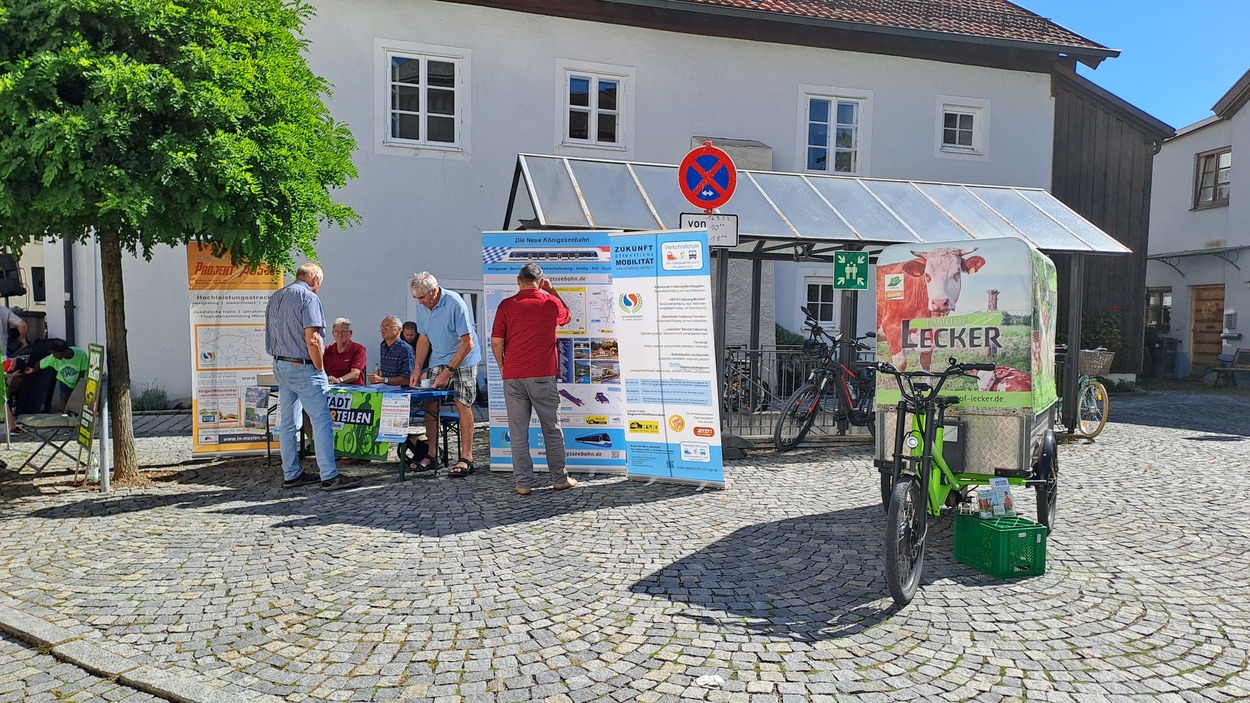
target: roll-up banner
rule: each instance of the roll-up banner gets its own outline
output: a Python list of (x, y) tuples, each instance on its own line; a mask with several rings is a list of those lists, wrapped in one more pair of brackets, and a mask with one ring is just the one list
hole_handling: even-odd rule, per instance
[(724, 487), (719, 408), (716, 399), (716, 369), (709, 256), (706, 231), (680, 230), (639, 233), (618, 233), (611, 236), (613, 292), (617, 304), (615, 333), (619, 342), (620, 372), (626, 399), (625, 435), (629, 453), (628, 477)]
[[(613, 291), (609, 231), (509, 231), (483, 233), (484, 295), (486, 313), (485, 336), (489, 338), (499, 303), (517, 292), (517, 274), (524, 264), (531, 261), (541, 266), (571, 312), (571, 322), (557, 330), (559, 410), (565, 443), (567, 467), (572, 471), (622, 474), (627, 470), (624, 421), (625, 405), (621, 381), (621, 362), (616, 324), (616, 304)], [(486, 353), (489, 397), (491, 469), (509, 472), (513, 466), (501, 373), (491, 353)], [(540, 472), (546, 468), (544, 441), (536, 418), (531, 417), (528, 440), (535, 465)]]
[(193, 243), (187, 247), (192, 365), (193, 414), (192, 451), (197, 454), (264, 452), (266, 447), (263, 428), (249, 427), (244, 424), (248, 387), (256, 386), (257, 373), (272, 369), (272, 360), (265, 351), (265, 311), (269, 297), (282, 286), (282, 272), (266, 265), (252, 270), (234, 265), (227, 259), (215, 258), (209, 250)]

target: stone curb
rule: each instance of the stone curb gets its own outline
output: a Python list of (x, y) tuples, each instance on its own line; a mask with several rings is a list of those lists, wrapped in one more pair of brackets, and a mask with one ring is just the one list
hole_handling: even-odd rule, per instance
[(139, 653), (125, 645), (110, 645), (110, 650), (84, 641), (85, 635), (77, 635), (64, 628), (10, 607), (0, 604), (0, 630), (59, 659), (100, 677), (117, 681), (129, 687), (175, 703), (279, 703), (281, 699), (268, 695), (251, 693), (242, 695), (221, 691), (200, 674), (181, 668), (162, 669), (152, 665), (136, 663), (132, 657)]

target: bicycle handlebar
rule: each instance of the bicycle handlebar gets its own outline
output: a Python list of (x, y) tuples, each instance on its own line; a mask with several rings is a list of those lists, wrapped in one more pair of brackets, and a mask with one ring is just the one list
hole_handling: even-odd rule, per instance
[[(899, 389), (905, 400), (916, 404), (933, 403), (940, 405), (952, 405), (960, 402), (956, 396), (938, 397), (944, 383), (951, 377), (966, 375), (971, 371), (992, 371), (996, 368), (995, 364), (986, 362), (968, 363), (961, 363), (951, 356), (948, 360), (949, 367), (941, 371), (918, 370), (914, 371), (900, 371), (889, 362), (879, 361), (874, 364), (877, 371), (894, 376), (899, 380)], [(929, 386), (920, 379), (933, 378), (939, 379), (934, 386)]]

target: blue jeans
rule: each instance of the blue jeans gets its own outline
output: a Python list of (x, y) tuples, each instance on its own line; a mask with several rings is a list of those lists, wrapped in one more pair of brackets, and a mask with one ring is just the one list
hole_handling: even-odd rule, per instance
[(324, 481), (332, 479), (338, 474), (334, 453), (334, 442), (331, 417), (328, 402), (329, 382), (325, 372), (316, 370), (310, 365), (293, 363), (274, 360), (274, 372), (279, 384), (279, 406), (280, 415), (278, 429), (283, 473), (286, 480), (296, 479), (302, 472), (298, 451), (298, 429), (301, 424), (302, 413), (306, 411), (310, 419), (320, 477)]

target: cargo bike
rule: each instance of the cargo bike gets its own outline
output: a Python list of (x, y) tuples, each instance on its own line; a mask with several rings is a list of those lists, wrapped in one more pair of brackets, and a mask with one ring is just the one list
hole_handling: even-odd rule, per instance
[(1058, 411), (1053, 362), (1057, 281), (1053, 262), (1024, 240), (1013, 239), (984, 240), (890, 246), (879, 254), (877, 270), (878, 344), (876, 466), (879, 470), (882, 503), (886, 510), (886, 580), (892, 598), (901, 606), (910, 602), (920, 585), (929, 518), (953, 514), (976, 503), (977, 491), (995, 478), (1005, 478), (1018, 495), (1024, 489), (1035, 490), (1038, 521), (1049, 530), (1055, 526), (1059, 472), (1055, 426)]

